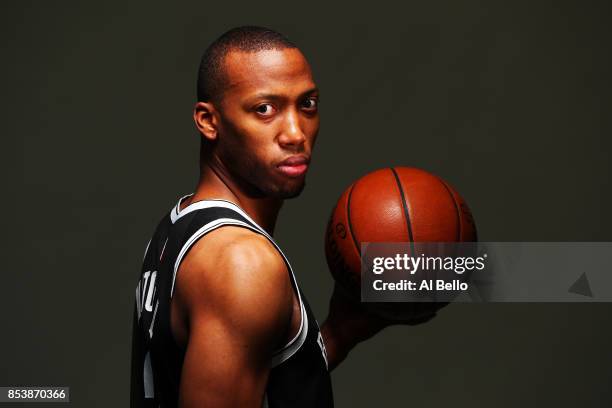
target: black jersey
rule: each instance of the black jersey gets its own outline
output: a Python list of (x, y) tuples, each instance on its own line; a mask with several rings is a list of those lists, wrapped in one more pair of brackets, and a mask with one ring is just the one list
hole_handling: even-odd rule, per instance
[(264, 408), (289, 407), (295, 408), (308, 407), (324, 408), (333, 406), (333, 399), (325, 349), (317, 322), (300, 290), (288, 260), (271, 237), (238, 206), (226, 200), (207, 200), (195, 202), (180, 211), (180, 203), (189, 196), (184, 196), (177, 204), (160, 222), (145, 251), (142, 270), (136, 289), (136, 301), (133, 325), (131, 382), (131, 408), (169, 408), (177, 406), (181, 372), (185, 351), (176, 344), (171, 332), (170, 319), (170, 305), (179, 266), (189, 250), (195, 242), (210, 231), (228, 225), (244, 227), (264, 236), (276, 247), (286, 263), (292, 284), (300, 303), (301, 313), (300, 329), (293, 339), (274, 355), (263, 404)]

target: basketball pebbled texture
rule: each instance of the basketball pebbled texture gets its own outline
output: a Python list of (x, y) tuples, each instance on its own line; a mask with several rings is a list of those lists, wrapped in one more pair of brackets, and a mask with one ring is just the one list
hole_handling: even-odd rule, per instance
[(326, 258), (333, 277), (350, 294), (358, 298), (360, 294), (361, 259), (360, 254), (361, 244), (365, 242), (464, 242), (477, 240), (476, 226), (469, 207), (460, 195), (444, 180), (424, 170), (408, 167), (394, 167), (376, 170), (360, 178), (344, 191), (333, 210), (327, 227), (325, 243)]

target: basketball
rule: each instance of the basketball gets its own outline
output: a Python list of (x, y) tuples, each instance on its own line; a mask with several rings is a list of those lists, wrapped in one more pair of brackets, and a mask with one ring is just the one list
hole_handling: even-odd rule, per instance
[[(394, 167), (376, 170), (362, 177), (349, 186), (342, 194), (331, 214), (326, 231), (325, 250), (328, 266), (333, 277), (340, 287), (352, 298), (359, 300), (361, 292), (361, 244), (375, 242), (468, 242), (477, 240), (476, 226), (468, 205), (452, 186), (442, 179), (424, 170), (408, 167)], [(431, 302), (407, 302), (403, 303), (363, 303), (370, 309), (386, 318), (397, 319), (410, 319), (429, 314), (446, 304)]]

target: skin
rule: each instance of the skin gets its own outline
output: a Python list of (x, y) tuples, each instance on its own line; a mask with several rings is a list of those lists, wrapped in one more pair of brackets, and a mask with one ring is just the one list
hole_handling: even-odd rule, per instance
[[(176, 342), (186, 350), (180, 387), (179, 407), (185, 408), (205, 406), (226, 407), (261, 407), (273, 353), (296, 334), (300, 326), (300, 306), (292, 287), (287, 269), (279, 253), (265, 237), (242, 228), (228, 226), (213, 231), (199, 240), (190, 251), (180, 266), (171, 307), (171, 326)], [(285, 48), (251, 52), (231, 51), (224, 59), (226, 87), (218, 101), (197, 102), (192, 116), (204, 142), (201, 160), (201, 174), (194, 195), (183, 203), (183, 208), (193, 202), (211, 198), (228, 200), (237, 204), (271, 235), (284, 199), (298, 196), (304, 187), (305, 175), (287, 175), (280, 170), (279, 164), (287, 158), (299, 156), (310, 160), (319, 128), (318, 93), (309, 64), (298, 49)], [(330, 312), (321, 329), (327, 351), (330, 369), (336, 367), (357, 343), (370, 337), (391, 323), (370, 315), (357, 303), (347, 298), (337, 287), (330, 302)]]

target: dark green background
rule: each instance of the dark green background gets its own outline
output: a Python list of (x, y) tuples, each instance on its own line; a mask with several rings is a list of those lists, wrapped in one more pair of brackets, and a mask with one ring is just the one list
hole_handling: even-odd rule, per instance
[[(279, 29), (300, 45), (310, 59), (322, 92), (322, 125), (306, 190), (301, 198), (285, 203), (275, 236), (290, 258), (320, 322), (325, 318), (331, 285), (323, 254), (323, 236), (328, 214), (344, 187), (366, 172), (392, 164), (422, 167), (449, 180), (470, 203), (483, 241), (611, 241), (610, 122), (611, 69), (609, 11), (605, 3), (450, 1), (395, 3), (275, 2), (188, 2), (162, 5), (149, 2), (23, 2), (1, 6), (3, 185), (0, 369), (0, 385), (68, 385), (74, 407), (127, 407), (132, 306), (135, 285), (145, 245), (158, 219), (184, 194), (191, 192), (197, 180), (198, 137), (191, 122), (197, 64), (205, 45), (234, 25), (257, 24)], [(443, 310), (435, 320), (421, 327), (392, 327), (356, 349), (333, 374), (336, 406), (469, 407), (602, 407), (612, 405), (611, 304), (455, 304)]]

